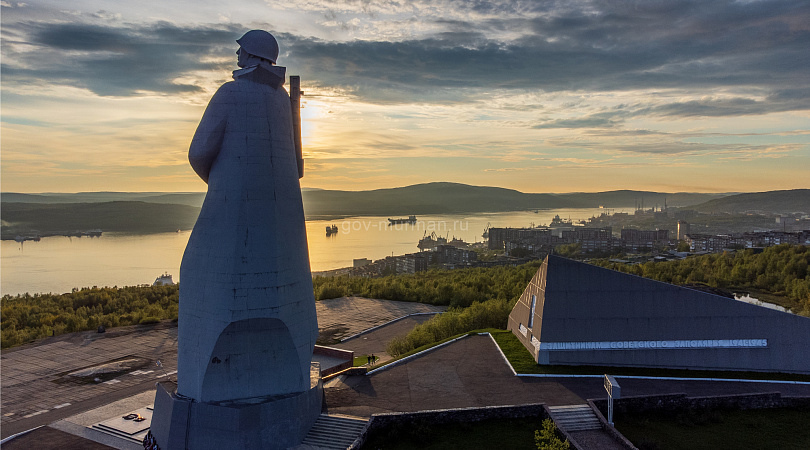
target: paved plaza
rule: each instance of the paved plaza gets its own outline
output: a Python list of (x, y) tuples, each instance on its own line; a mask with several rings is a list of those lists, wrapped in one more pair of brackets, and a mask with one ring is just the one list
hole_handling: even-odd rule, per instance
[[(169, 322), (151, 326), (115, 328), (105, 333), (83, 332), (51, 338), (39, 343), (26, 345), (2, 352), (2, 433), (3, 437), (54, 421), (126, 396), (154, 388), (155, 381), (176, 373), (177, 325)], [(77, 377), (69, 375), (77, 371), (122, 359), (126, 360), (137, 359), (142, 360), (143, 367), (104, 381), (94, 382), (95, 377)], [(157, 360), (162, 362), (163, 368), (154, 365)], [(100, 375), (99, 379), (108, 378)]]
[(351, 337), (361, 332), (399, 318), (413, 314), (435, 313), (444, 311), (447, 307), (418, 303), (371, 299), (356, 297), (344, 297), (340, 298), (316, 302), (319, 329), (321, 333), (321, 338), (329, 338), (338, 341)]
[[(104, 333), (82, 332), (59, 336), (2, 351), (2, 401), (2, 438), (64, 418), (140, 392), (154, 389), (155, 382), (176, 374), (177, 348), (177, 323), (164, 322), (156, 325), (122, 327), (111, 329)], [(319, 301), (316, 305), (321, 330), (334, 330), (330, 335), (335, 339), (341, 339), (408, 314), (438, 312), (445, 308), (425, 304), (360, 298), (353, 297)], [(70, 376), (71, 373), (121, 360), (138, 368), (116, 376), (104, 375), (85, 377)], [(159, 359), (163, 368), (154, 365)]]
[(368, 376), (347, 376), (342, 383), (325, 390), (328, 412), (365, 417), (378, 413), (401, 412), (455, 408), (538, 403), (546, 403), (550, 405), (565, 405), (585, 402), (577, 394), (553, 380), (525, 380), (514, 376), (503, 359), (489, 336), (473, 336), (462, 339), (386, 370), (380, 371)]

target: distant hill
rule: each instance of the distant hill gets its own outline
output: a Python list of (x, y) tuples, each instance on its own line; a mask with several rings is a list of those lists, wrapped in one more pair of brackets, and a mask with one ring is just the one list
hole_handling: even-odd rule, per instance
[(810, 213), (810, 189), (786, 190), (737, 194), (695, 205), (688, 208), (707, 213), (740, 213), (748, 211), (758, 211), (779, 214), (799, 212)]
[(361, 191), (318, 190), (304, 193), (304, 204), (307, 215), (393, 215), (477, 212), (497, 212), (536, 209), (563, 208), (616, 207), (625, 207), (644, 203), (645, 207), (662, 206), (666, 200), (668, 206), (685, 206), (720, 197), (727, 194), (665, 193), (623, 190), (594, 193), (573, 193), (559, 194), (525, 193), (516, 190), (494, 187), (472, 186), (458, 183), (436, 182), (396, 188)]
[[(395, 215), (482, 212), (497, 212), (532, 209), (591, 207), (627, 207), (644, 202), (645, 207), (663, 206), (665, 199), (669, 206), (682, 206), (704, 202), (719, 197), (725, 194), (667, 193), (623, 190), (594, 193), (568, 193), (564, 194), (524, 193), (516, 190), (496, 187), (473, 186), (459, 183), (437, 182), (402, 187), (362, 191), (302, 189), (306, 216)], [(168, 193), (152, 192), (142, 193), (120, 192), (84, 192), (68, 194), (47, 193), (43, 194), (3, 193), (0, 197), (3, 204), (18, 203), (87, 203), (121, 201), (131, 201), (185, 205), (201, 207), (205, 193)]]
[(81, 231), (99, 228), (106, 232), (152, 233), (175, 231), (179, 229), (192, 229), (200, 209), (186, 205), (116, 201), (118, 202), (44, 204), (38, 203), (3, 203), (2, 208), (2, 238), (13, 238), (15, 234), (28, 233), (35, 230), (43, 233)]
[(200, 207), (204, 199), (205, 192), (181, 193), (143, 192), (82, 192), (78, 193), (40, 193), (36, 194), (18, 193), (0, 193), (0, 200), (3, 204), (12, 203), (46, 203), (50, 204), (65, 203), (94, 203), (124, 201), (137, 201), (151, 203), (170, 203)]
[[(568, 193), (564, 194), (526, 193), (511, 189), (465, 185), (459, 183), (437, 182), (403, 187), (362, 191), (303, 189), (304, 210), (308, 218), (371, 215), (398, 217), (412, 215), (493, 212), (557, 208), (626, 208), (636, 204), (649, 208), (656, 205), (685, 206), (717, 199), (725, 194), (673, 193), (622, 190), (593, 193)], [(85, 192), (70, 194), (47, 193), (43, 194), (3, 193), (0, 197), (2, 201), (3, 236), (7, 238), (13, 233), (72, 231), (100, 228), (104, 231), (117, 231), (139, 233), (149, 233), (192, 228), (204, 198), (205, 193), (117, 192)]]
[(663, 207), (666, 203), (667, 207), (680, 207), (692, 205), (731, 195), (727, 193), (720, 194), (708, 193), (666, 193), (646, 191), (617, 190), (594, 193), (576, 193), (558, 194), (559, 197), (572, 200), (584, 205), (583, 207), (597, 207), (601, 205), (608, 207), (628, 206), (637, 205), (646, 209), (656, 206)]
[(566, 201), (553, 194), (528, 194), (506, 188), (472, 186), (454, 183), (428, 183), (404, 187), (363, 191), (350, 191), (324, 190), (304, 192), (303, 196), (306, 215), (387, 215), (434, 214), (471, 212), (492, 212), (547, 208), (555, 208), (580, 205), (576, 200)]

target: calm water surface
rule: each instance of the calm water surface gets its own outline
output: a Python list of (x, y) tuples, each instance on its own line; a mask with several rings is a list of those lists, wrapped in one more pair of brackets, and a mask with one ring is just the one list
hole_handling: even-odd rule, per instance
[[(184, 249), (191, 231), (182, 232), (132, 236), (107, 233), (98, 238), (49, 237), (37, 242), (29, 241), (22, 244), (12, 241), (2, 241), (0, 284), (2, 294), (68, 292), (74, 287), (135, 285), (153, 282), (157, 276), (167, 272), (179, 281), (179, 267)], [(417, 252), (417, 243), (424, 235), (432, 232), (450, 239), (454, 237), (470, 242), (481, 242), (483, 232), (488, 224), (494, 227), (524, 227), (534, 225), (548, 224), (555, 215), (576, 221), (600, 214), (601, 210), (594, 208), (582, 209), (563, 209), (498, 213), (483, 213), (464, 215), (418, 216), (416, 225), (388, 225), (387, 217), (356, 217), (331, 221), (308, 221), (306, 225), (312, 270), (319, 271), (350, 266), (355, 258), (381, 259), (386, 256)], [(326, 236), (325, 227), (334, 224), (340, 229), (336, 235)]]

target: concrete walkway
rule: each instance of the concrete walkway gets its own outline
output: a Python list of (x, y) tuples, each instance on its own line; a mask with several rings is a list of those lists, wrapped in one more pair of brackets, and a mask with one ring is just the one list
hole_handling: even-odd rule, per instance
[(586, 402), (581, 397), (555, 381), (515, 378), (504, 362), (489, 336), (471, 336), (389, 369), (369, 376), (358, 376), (346, 377), (343, 382), (325, 390), (327, 409), (330, 414), (335, 413), (366, 417), (376, 413), (413, 411), (482, 406), (522, 404), (544, 402), (550, 405), (564, 405)]
[(436, 315), (418, 315), (410, 316), (374, 330), (332, 345), (331, 347), (354, 351), (355, 356), (369, 355), (372, 354), (379, 358), (375, 366), (389, 361), (393, 357), (386, 352), (387, 344), (395, 337), (401, 336), (405, 335), (416, 326), (429, 320)]
[(330, 339), (334, 341), (339, 341), (368, 329), (407, 315), (416, 313), (443, 312), (447, 307), (418, 303), (371, 299), (358, 297), (345, 297), (316, 302), (320, 339)]
[(582, 449), (607, 450), (626, 450), (626, 447), (603, 430), (591, 430), (589, 431), (579, 431), (570, 433), (571, 437)]

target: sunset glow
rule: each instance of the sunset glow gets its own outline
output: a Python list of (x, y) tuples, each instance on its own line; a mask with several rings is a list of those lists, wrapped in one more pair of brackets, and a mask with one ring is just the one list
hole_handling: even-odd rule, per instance
[(205, 187), (188, 165), (186, 155), (192, 134), (212, 93), (236, 70), (235, 39), (251, 28), (272, 31), (281, 45), (279, 64), (303, 78), (302, 134), (307, 168), (302, 187), (361, 190), (439, 181), (507, 187), (527, 192), (562, 192), (628, 189), (713, 192), (758, 191), (807, 187), (810, 170), (810, 5), (801, 1), (541, 2), (498, 0), (480, 2), (436, 1), (340, 0), (284, 2), (254, 0), (224, 7), (221, 2), (116, 2), (76, 0), (68, 11), (61, 0), (24, 2), (2, 0), (2, 191), (10, 192), (143, 191), (203, 191)]

